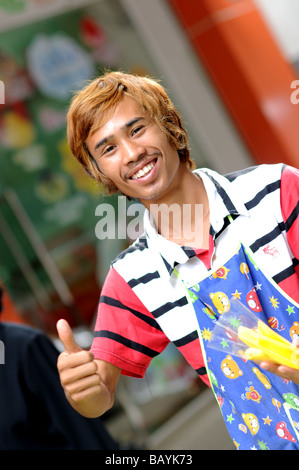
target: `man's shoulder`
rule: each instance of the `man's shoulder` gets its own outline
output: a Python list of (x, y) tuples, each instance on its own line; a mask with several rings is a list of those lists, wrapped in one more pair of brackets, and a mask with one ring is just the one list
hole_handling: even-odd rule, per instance
[(127, 283), (132, 287), (136, 284), (138, 279), (142, 283), (149, 281), (151, 277), (160, 278), (159, 272), (164, 267), (158, 252), (148, 246), (148, 238), (144, 235), (135, 240), (128, 248), (121, 252), (111, 264), (111, 266), (123, 279)]
[(279, 198), (281, 187), (282, 174), (286, 165), (282, 164), (262, 164), (224, 175), (225, 180), (228, 182), (229, 186), (235, 195), (238, 194), (242, 199), (246, 207), (252, 203), (250, 201), (255, 200), (256, 204), (260, 200), (262, 200), (270, 202), (270, 200), (264, 197), (270, 194), (275, 198)]
[(276, 164), (264, 164), (253, 166), (225, 174), (224, 177), (231, 182), (242, 183), (245, 181), (255, 180), (257, 182), (261, 182), (263, 185), (267, 182), (279, 180), (283, 171), (286, 166), (282, 163), (278, 163)]
[(131, 243), (129, 247), (119, 253), (112, 263), (113, 265), (123, 260), (126, 260), (131, 257), (132, 254), (140, 254), (146, 250), (148, 249), (148, 245), (146, 235), (141, 235), (143, 236), (138, 237), (135, 241)]

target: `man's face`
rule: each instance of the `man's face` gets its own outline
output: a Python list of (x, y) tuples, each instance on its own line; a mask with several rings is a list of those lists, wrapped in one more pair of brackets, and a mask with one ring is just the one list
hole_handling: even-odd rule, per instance
[(102, 173), (113, 182), (118, 189), (125, 195), (139, 199), (147, 208), (150, 203), (157, 202), (175, 188), (179, 181), (178, 171), (180, 167), (180, 161), (177, 151), (169, 141), (166, 135), (139, 105), (136, 101), (129, 97), (125, 97), (116, 108), (111, 118), (91, 136), (86, 141), (89, 151), (95, 159)]

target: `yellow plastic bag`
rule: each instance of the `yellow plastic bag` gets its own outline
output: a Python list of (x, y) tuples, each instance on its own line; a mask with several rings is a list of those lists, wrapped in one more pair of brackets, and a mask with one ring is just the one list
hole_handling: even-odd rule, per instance
[(275, 363), (284, 365), (299, 370), (299, 349), (272, 329), (255, 315), (239, 301), (234, 298), (230, 300), (230, 310), (220, 316), (216, 323), (210, 340), (208, 344), (209, 348), (220, 350), (245, 359), (257, 362), (265, 360)]

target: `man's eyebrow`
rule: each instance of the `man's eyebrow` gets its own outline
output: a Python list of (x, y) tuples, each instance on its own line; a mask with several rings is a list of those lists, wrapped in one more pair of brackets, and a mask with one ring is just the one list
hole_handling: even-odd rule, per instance
[(113, 137), (111, 136), (107, 137), (106, 137), (101, 140), (95, 145), (94, 150), (95, 151), (97, 150), (107, 142), (109, 142), (107, 141)]
[[(128, 129), (138, 122), (145, 119), (145, 118), (141, 116), (142, 117), (136, 117), (124, 124), (125, 125), (121, 127), (121, 131), (122, 130)], [(94, 151), (98, 150), (99, 148), (105, 144), (115, 136), (111, 135), (100, 140), (95, 146)]]
[(141, 120), (143, 120), (146, 118), (142, 117), (135, 117), (137, 118), (133, 118), (132, 120), (125, 124), (124, 128), (129, 128), (131, 127), (136, 123)]

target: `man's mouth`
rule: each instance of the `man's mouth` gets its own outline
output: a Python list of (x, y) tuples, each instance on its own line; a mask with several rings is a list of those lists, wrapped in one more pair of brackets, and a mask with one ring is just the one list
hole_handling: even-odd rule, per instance
[(144, 166), (144, 167), (139, 170), (134, 174), (132, 175), (130, 179), (136, 180), (142, 177), (143, 177), (149, 173), (155, 165), (156, 161), (157, 160), (154, 160), (152, 161)]

